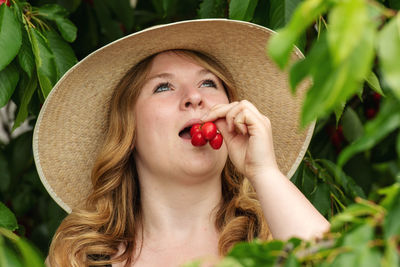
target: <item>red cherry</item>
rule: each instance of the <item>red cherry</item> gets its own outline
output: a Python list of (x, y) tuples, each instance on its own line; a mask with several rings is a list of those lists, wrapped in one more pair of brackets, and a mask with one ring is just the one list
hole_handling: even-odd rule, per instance
[(201, 132), (199, 132), (195, 133), (192, 137), (191, 142), (193, 146), (202, 146), (206, 144), (207, 140), (206, 140)]
[(192, 137), (195, 133), (200, 132), (201, 132), (201, 124), (196, 124), (192, 126), (190, 130), (190, 136)]
[(377, 110), (373, 108), (368, 108), (365, 113), (367, 118), (368, 119), (372, 119), (376, 116), (377, 112)]
[(216, 125), (212, 122), (207, 122), (203, 124), (201, 128), (203, 135), (206, 140), (211, 140), (215, 137), (217, 133), (217, 129)]
[(3, 5), (1, 4), (6, 3), (7, 6), (10, 6), (11, 4), (12, 3), (8, 0), (0, 0), (0, 5)]
[(209, 141), (212, 148), (214, 149), (218, 149), (222, 146), (223, 140), (222, 135), (219, 133), (217, 133), (213, 139)]

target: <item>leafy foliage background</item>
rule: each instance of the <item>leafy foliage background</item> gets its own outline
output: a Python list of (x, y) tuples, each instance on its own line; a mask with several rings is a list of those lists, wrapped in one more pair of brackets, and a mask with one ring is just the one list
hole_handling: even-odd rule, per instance
[[(296, 185), (326, 218), (331, 220), (332, 230), (321, 240), (307, 242), (294, 238), (285, 242), (277, 240), (269, 243), (238, 244), (219, 266), (399, 266), (400, 206), (400, 28), (399, 0), (389, 0), (165, 0), (137, 1), (119, 0), (44, 0), (28, 1), (10, 0), (0, 6), (0, 105), (3, 109), (1, 126), (7, 137), (0, 144), (0, 265), (41, 266), (52, 236), (60, 222), (67, 215), (50, 198), (41, 183), (34, 165), (32, 153), (32, 128), (44, 100), (58, 79), (73, 65), (96, 49), (123, 36), (154, 25), (195, 18), (227, 18), (248, 21), (268, 27), (279, 32), (266, 47), (266, 53), (281, 67), (290, 71), (290, 84), (294, 94), (298, 84), (305, 79), (312, 79), (313, 83), (306, 97), (301, 118), (303, 126), (317, 118), (317, 125), (308, 151), (292, 180)], [(294, 43), (306, 54), (306, 59), (291, 65), (286, 64), (288, 55), (292, 49)], [(17, 128), (22, 125), (27, 129), (22, 133)], [(195, 262), (189, 266), (200, 266)]]

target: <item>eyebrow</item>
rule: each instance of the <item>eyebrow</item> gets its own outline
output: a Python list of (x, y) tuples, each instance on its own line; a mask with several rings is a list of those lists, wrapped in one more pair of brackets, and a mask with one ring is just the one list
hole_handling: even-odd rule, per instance
[[(148, 78), (145, 80), (145, 84), (154, 79), (161, 78), (167, 79), (170, 78), (174, 77), (175, 75), (171, 73), (165, 72), (167, 73), (163, 73), (157, 74)], [(197, 72), (198, 76), (199, 75), (213, 74), (210, 70), (206, 69), (202, 69)]]

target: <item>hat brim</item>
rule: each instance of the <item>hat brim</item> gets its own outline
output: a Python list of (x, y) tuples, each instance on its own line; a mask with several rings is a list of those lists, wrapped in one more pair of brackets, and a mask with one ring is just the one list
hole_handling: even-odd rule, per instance
[[(295, 96), (291, 94), (288, 81), (288, 74), (282, 71), (267, 57), (265, 48), (269, 38), (274, 32), (266, 28), (247, 22), (219, 19), (206, 19), (179, 22), (155, 27), (135, 33), (113, 42), (92, 53), (69, 70), (57, 83), (47, 98), (38, 117), (33, 136), (33, 149), (35, 161), (41, 181), (55, 201), (65, 210), (69, 212), (83, 203), (91, 190), (90, 173), (100, 147), (104, 139), (107, 124), (108, 104), (113, 90), (126, 71), (148, 56), (167, 50), (176, 49), (185, 49), (199, 51), (216, 59), (229, 70), (239, 91), (239, 97), (255, 104), (258, 109), (270, 119), (273, 129), (273, 135), (276, 158), (281, 171), (289, 177), (293, 175), (304, 155), (309, 144), (315, 124), (311, 124), (305, 130), (300, 130), (299, 123), (302, 102), (307, 85), (302, 83)], [(290, 59), (294, 61), (304, 57), (296, 47)]]

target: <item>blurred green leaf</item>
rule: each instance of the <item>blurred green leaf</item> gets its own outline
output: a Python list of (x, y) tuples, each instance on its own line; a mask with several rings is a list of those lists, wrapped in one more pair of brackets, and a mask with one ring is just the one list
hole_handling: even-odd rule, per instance
[(397, 0), (388, 0), (389, 4), (389, 7), (395, 9), (399, 10), (400, 8), (400, 2)]
[(390, 239), (386, 241), (385, 249), (383, 258), (382, 259), (382, 263), (381, 267), (387, 267), (400, 266), (400, 256), (396, 246), (397, 245), (395, 239)]
[(57, 18), (62, 17), (66, 17), (69, 15), (67, 10), (63, 7), (57, 4), (46, 4), (38, 8), (37, 9), (39, 15), (49, 20), (55, 21)]
[(162, 18), (165, 18), (170, 17), (175, 14), (175, 9), (177, 4), (177, 0), (152, 0), (153, 5), (155, 8), (158, 14), (160, 14)]
[[(9, 230), (0, 227), (0, 250), (3, 245), (9, 243), (3, 242), (3, 236), (9, 239), (13, 243), (15, 244), (17, 248), (19, 253), (18, 262), (14, 262), (18, 265), (15, 266), (21, 266), (44, 267), (44, 260), (37, 249), (28, 242), (13, 233)], [(8, 266), (14, 266), (16, 265), (5, 265)], [(23, 266), (18, 264), (23, 263)], [(10, 253), (10, 250), (6, 253)]]
[(13, 231), (17, 229), (18, 227), (17, 219), (16, 218), (14, 214), (1, 202), (0, 203), (0, 227)]
[(393, 236), (398, 235), (396, 236), (400, 237), (400, 222), (399, 224), (400, 218), (400, 191), (398, 190), (396, 195), (395, 195), (387, 214), (386, 215), (384, 221), (384, 236), (387, 240), (388, 239)]
[(18, 127), (25, 121), (28, 116), (28, 106), (33, 95), (36, 90), (37, 86), (37, 77), (38, 76), (34, 75), (29, 79), (27, 76), (23, 75), (19, 85), (19, 90), (21, 90), (22, 97), (20, 105), (18, 107), (18, 111), (12, 130), (14, 130)]
[(285, 26), (290, 20), (292, 16), (292, 15), (296, 8), (302, 1), (300, 0), (270, 0), (269, 25), (272, 29), (278, 29)]
[(0, 71), (4, 69), (15, 57), (20, 49), (22, 43), (21, 26), (20, 22), (17, 19), (14, 14), (8, 6), (3, 3), (0, 7)]
[(276, 260), (280, 252), (284, 247), (284, 242), (275, 240), (267, 243), (256, 242), (246, 243), (239, 243), (228, 253), (228, 257), (232, 257), (243, 266), (263, 266), (267, 267), (270, 266), (274, 266)]
[(286, 27), (278, 31), (278, 34), (271, 37), (268, 44), (267, 49), (268, 54), (278, 65), (282, 70), (287, 63), (294, 44), (307, 28), (315, 19), (326, 11), (329, 5), (329, 1), (321, 0), (306, 0), (300, 4), (294, 12), (290, 21)]
[(229, 17), (230, 19), (246, 21), (251, 21), (253, 17), (256, 6), (257, 6), (258, 0), (231, 0), (229, 4)]
[(54, 55), (55, 62), (57, 67), (57, 80), (61, 78), (63, 74), (78, 62), (73, 50), (55, 31), (45, 31), (45, 37), (47, 38), (49, 46)]
[(11, 179), (10, 171), (9, 171), (8, 167), (8, 163), (7, 159), (2, 152), (1, 150), (0, 153), (0, 195), (5, 192), (8, 191), (10, 185)]
[(0, 107), (2, 107), (6, 105), (11, 97), (17, 85), (19, 78), (19, 74), (18, 70), (13, 63), (11, 63), (5, 68), (0, 71)]
[(351, 157), (357, 153), (371, 148), (391, 132), (400, 126), (400, 103), (393, 98), (386, 98), (386, 101), (384, 102), (380, 111), (374, 120), (367, 122), (364, 127), (364, 135), (359, 139), (354, 142), (344, 149), (339, 156), (338, 161), (338, 166), (343, 166)]
[[(326, 36), (322, 35), (310, 52), (310, 57), (313, 59), (303, 61), (303, 65), (306, 65), (309, 69), (309, 73), (313, 78), (313, 82), (312, 86), (307, 93), (306, 98), (303, 104), (301, 119), (301, 124), (303, 127), (316, 119), (327, 115), (350, 97), (360, 90), (366, 76), (370, 72), (374, 53), (374, 40), (375, 32), (373, 28), (365, 28), (364, 33), (357, 46), (345, 60), (338, 66), (334, 66), (328, 49)], [(296, 66), (297, 71), (300, 66)], [(314, 66), (310, 66), (313, 62)]]
[(32, 50), (35, 57), (35, 59), (37, 74), (40, 86), (44, 97), (47, 97), (56, 81), (57, 81), (57, 71), (54, 56), (45, 37), (37, 30), (33, 28), (29, 28), (29, 34), (32, 46)]
[(44, 267), (44, 260), (42, 256), (40, 254), (38, 250), (29, 243), (23, 239), (19, 238), (16, 243), (22, 255), (23, 263), (24, 261), (24, 266), (37, 267)]
[(17, 255), (10, 247), (9, 243), (4, 240), (4, 238), (0, 233), (0, 266), (9, 267), (23, 267), (22, 263), (20, 261), (18, 256)]
[(358, 139), (363, 135), (364, 131), (363, 125), (356, 112), (349, 106), (348, 106), (345, 111), (342, 118), (343, 132), (343, 134), (347, 141), (351, 143), (352, 142)]
[(116, 0), (112, 1), (106, 1), (106, 4), (112, 9), (114, 14), (116, 15), (118, 19), (129, 32), (132, 29), (134, 21), (134, 17), (133, 10), (129, 3), (129, 0)]
[(34, 55), (33, 54), (30, 42), (27, 32), (24, 29), (22, 32), (22, 43), (21, 48), (18, 54), (18, 60), (19, 64), (24, 71), (26, 72), (29, 77), (32, 77), (35, 67)]
[(399, 100), (400, 98), (400, 66), (399, 62), (400, 54), (400, 13), (398, 13), (390, 22), (386, 24), (380, 32), (378, 38), (378, 54), (380, 62), (380, 65), (384, 80), (393, 91)]
[[(377, 205), (365, 201), (361, 201), (363, 202), (356, 203), (349, 206), (343, 211), (334, 216), (330, 221), (331, 223), (331, 230), (333, 232), (342, 230), (341, 228), (347, 223), (351, 223), (355, 225), (367, 225), (365, 221), (367, 217), (373, 217), (375, 214), (384, 212), (383, 208)], [(354, 245), (356, 245), (360, 242), (355, 242)], [(349, 243), (352, 244), (353, 240)], [(372, 226), (367, 226), (370, 227)]]
[(106, 4), (103, 1), (99, 0), (94, 0), (94, 8), (98, 23), (99, 23), (101, 33), (108, 38), (104, 41), (107, 43), (113, 41), (122, 37), (123, 33), (118, 22), (113, 19), (110, 11)]
[(334, 7), (329, 11), (329, 29), (327, 33), (328, 46), (331, 52), (334, 65), (337, 66), (347, 58), (358, 45), (360, 40), (363, 39), (364, 30), (368, 22), (367, 17), (366, 1), (362, 0), (353, 0), (351, 1), (338, 1)]
[(396, 145), (397, 156), (400, 158), (400, 131), (397, 136)]
[(368, 76), (367, 75), (366, 81), (371, 88), (376, 92), (381, 95), (385, 95), (384, 94), (380, 85), (379, 79), (373, 71), (371, 71)]
[(224, 18), (227, 7), (227, 1), (223, 0), (205, 0), (200, 3), (198, 14), (199, 18)]

